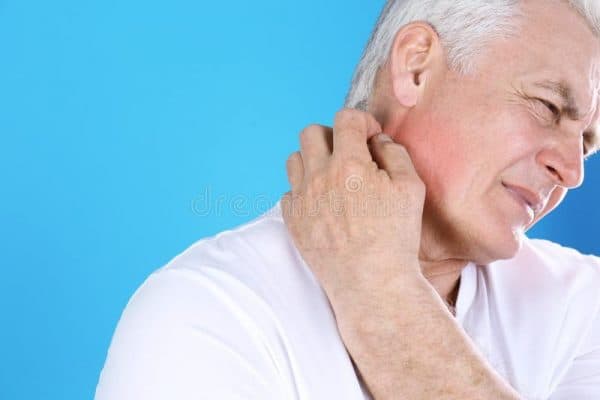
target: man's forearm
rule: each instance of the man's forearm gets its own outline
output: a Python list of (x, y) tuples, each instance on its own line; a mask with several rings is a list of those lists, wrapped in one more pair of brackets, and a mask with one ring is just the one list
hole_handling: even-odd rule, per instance
[[(424, 277), (420, 276), (409, 283), (405, 280), (394, 296), (395, 312), (371, 313), (367, 315), (355, 315), (350, 327), (344, 322), (345, 327), (341, 332), (347, 347), (369, 389), (376, 400), (399, 399), (415, 400), (420, 399), (494, 399), (509, 400), (522, 399), (519, 395), (486, 361), (457, 322), (446, 309), (441, 299)], [(410, 340), (418, 336), (419, 340)]]

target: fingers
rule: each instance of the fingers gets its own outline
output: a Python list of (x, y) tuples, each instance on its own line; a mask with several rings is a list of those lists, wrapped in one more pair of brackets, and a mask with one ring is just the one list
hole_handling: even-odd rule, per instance
[(334, 128), (318, 125), (310, 125), (300, 133), (301, 152), (292, 153), (286, 163), (288, 179), (293, 191), (298, 190), (306, 176), (310, 176), (315, 172), (326, 167), (335, 151), (343, 160), (347, 156), (362, 158), (365, 162), (373, 162), (367, 142), (370, 138), (381, 131), (381, 127), (371, 114), (356, 110), (345, 109), (337, 113)]
[(347, 109), (343, 109), (336, 114), (333, 130), (333, 155), (338, 158), (344, 159), (348, 157), (358, 158), (367, 162), (372, 159), (367, 145), (367, 141), (376, 134), (381, 132), (381, 127), (371, 114), (357, 110)]
[(301, 153), (305, 173), (310, 174), (326, 165), (331, 156), (333, 144), (332, 141), (332, 129), (328, 127), (320, 125), (310, 125), (302, 131), (300, 135)]
[(418, 177), (416, 170), (408, 152), (405, 147), (400, 144), (396, 143), (388, 136), (384, 134), (379, 134), (373, 138), (370, 142), (371, 147), (373, 151), (373, 158), (378, 165), (380, 169), (385, 170), (393, 181), (403, 181), (409, 178)]
[(300, 152), (293, 152), (288, 158), (286, 162), (286, 167), (288, 179), (290, 185), (293, 192), (297, 191), (300, 187), (303, 181), (304, 177), (304, 167), (303, 158)]

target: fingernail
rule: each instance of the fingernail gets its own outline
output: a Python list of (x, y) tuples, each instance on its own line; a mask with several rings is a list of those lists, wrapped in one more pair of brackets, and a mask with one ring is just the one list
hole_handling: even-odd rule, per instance
[(384, 133), (380, 133), (377, 137), (377, 140), (381, 142), (391, 142), (392, 140), (390, 136)]

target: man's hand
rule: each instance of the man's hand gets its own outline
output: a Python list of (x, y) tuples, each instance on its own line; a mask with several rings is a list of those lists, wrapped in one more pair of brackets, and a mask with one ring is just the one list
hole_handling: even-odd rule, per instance
[(299, 251), (322, 285), (331, 303), (339, 323), (344, 324), (344, 320), (378, 312), (391, 312), (386, 293), (398, 291), (404, 284), (420, 274), (418, 258), (425, 187), (415, 170), (406, 149), (381, 133), (381, 127), (369, 113), (347, 109), (339, 112), (336, 116), (332, 135), (329, 128), (311, 125), (301, 133), (301, 152), (293, 153), (288, 159), (287, 170), (292, 190), (284, 195), (281, 203), (283, 217)]
[(326, 127), (312, 126), (304, 130), (301, 136), (301, 153), (293, 153), (288, 160), (287, 169), (292, 189), (281, 201), (283, 218), (300, 253), (319, 281), (331, 303), (341, 337), (375, 400), (392, 399), (486, 399), (511, 400), (520, 399), (519, 395), (490, 367), (446, 308), (435, 290), (421, 274), (418, 259), (425, 188), (418, 176), (405, 149), (389, 140), (381, 140), (381, 128), (370, 114), (346, 109), (336, 115), (333, 133)]

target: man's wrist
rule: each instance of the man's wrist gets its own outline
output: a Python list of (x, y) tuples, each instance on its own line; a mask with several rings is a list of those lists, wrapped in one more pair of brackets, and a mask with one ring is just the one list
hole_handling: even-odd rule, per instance
[(381, 348), (382, 343), (392, 338), (396, 338), (402, 329), (402, 324), (407, 320), (406, 315), (417, 313), (425, 321), (428, 317), (424, 313), (431, 309), (420, 307), (424, 298), (439, 298), (440, 308), (445, 307), (433, 288), (420, 272), (415, 268), (416, 272), (405, 274), (387, 282), (385, 286), (378, 290), (378, 295), (374, 297), (376, 304), (371, 304), (358, 306), (347, 312), (336, 312), (336, 316), (341, 333), (347, 346), (352, 346), (354, 351), (376, 351)]

